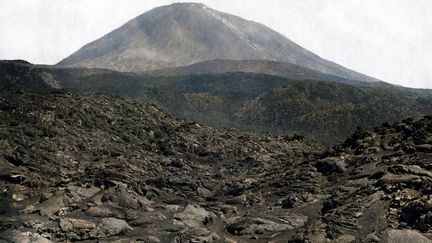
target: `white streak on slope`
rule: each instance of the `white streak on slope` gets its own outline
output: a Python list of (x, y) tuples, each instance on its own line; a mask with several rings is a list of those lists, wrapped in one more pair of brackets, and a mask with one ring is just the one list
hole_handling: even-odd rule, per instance
[(248, 45), (251, 47), (258, 53), (266, 59), (268, 60), (277, 61), (273, 58), (258, 46), (256, 45), (245, 36), (236, 26), (231, 23), (226, 19), (212, 10), (204, 6), (203, 9), (207, 12), (212, 16), (221, 22), (226, 26), (243, 41)]

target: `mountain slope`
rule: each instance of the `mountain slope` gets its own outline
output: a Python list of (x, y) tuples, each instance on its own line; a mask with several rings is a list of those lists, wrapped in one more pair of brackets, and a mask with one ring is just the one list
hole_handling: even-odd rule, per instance
[(297, 81), (276, 76), (252, 73), (223, 73), (221, 74), (192, 74), (184, 76), (138, 77), (134, 76), (117, 80), (116, 75), (109, 75), (100, 77), (84, 78), (73, 87), (80, 87), (76, 92), (82, 94), (93, 94), (101, 91), (132, 98), (144, 103), (154, 103), (173, 116), (195, 121), (217, 127), (234, 127), (242, 130), (268, 132), (275, 134), (300, 134), (317, 140), (325, 144), (334, 144), (342, 141), (359, 127), (369, 129), (384, 122), (393, 122), (411, 117), (418, 117), (432, 113), (432, 92), (428, 90), (417, 90), (383, 84), (369, 85), (355, 81), (355, 85), (331, 82), (308, 80)]
[(105, 68), (122, 71), (142, 71), (168, 67), (182, 66), (208, 60), (220, 59), (229, 60), (267, 60), (287, 62), (325, 73), (353, 80), (368, 81), (377, 81), (374, 79), (363, 75), (326, 60), (301, 47), (280, 34), (260, 24), (211, 9), (202, 4), (190, 3), (178, 3), (156, 8), (133, 19), (124, 25), (101, 38), (86, 45), (57, 64), (61, 66)]
[(237, 72), (252, 73), (273, 75), (287, 78), (293, 80), (316, 80), (329, 81), (361, 85), (366, 85), (366, 83), (320, 72), (293, 64), (289, 63), (261, 60), (210, 60), (186, 66), (171, 68), (149, 71), (142, 73), (155, 76), (182, 76), (200, 74), (219, 74)]
[(432, 113), (432, 93), (423, 93), (419, 91), (394, 87), (358, 87), (345, 84), (340, 84), (318, 81), (301, 81), (292, 83), (267, 93), (247, 103), (236, 112), (236, 122), (244, 127), (250, 126), (253, 130), (267, 131), (277, 133), (289, 131), (307, 135), (325, 143), (335, 143), (339, 142), (360, 127), (370, 129), (384, 122), (394, 122), (411, 117), (419, 117)]
[[(191, 74), (180, 76), (167, 72), (165, 76), (151, 76), (147, 73), (123, 73), (109, 70), (80, 68), (62, 69), (32, 65), (19, 62), (6, 62), (8, 69), (0, 64), (0, 84), (7, 89), (40, 90), (40, 84), (49, 89), (52, 89), (40, 76), (49, 77), (59, 86), (80, 95), (88, 95), (104, 92), (131, 98), (141, 102), (154, 104), (173, 116), (190, 120), (217, 127), (236, 128), (249, 131), (270, 132), (274, 134), (300, 134), (317, 140), (325, 144), (334, 144), (342, 141), (359, 126), (368, 129), (386, 122), (390, 122), (430, 114), (432, 110), (432, 92), (428, 90), (416, 90), (380, 83), (373, 84), (354, 82), (355, 85), (309, 80), (297, 81), (283, 77), (253, 73), (221, 73)], [(19, 77), (25, 85), (12, 85)], [(293, 71), (294, 76), (302, 75)], [(214, 72), (211, 66), (207, 71)], [(243, 62), (237, 67), (242, 68)]]
[(155, 77), (138, 78), (133, 76), (122, 80), (115, 80), (113, 75), (84, 79), (74, 87), (81, 87), (75, 91), (79, 94), (94, 94), (98, 92), (105, 92), (135, 99), (143, 103), (152, 103), (157, 105), (166, 112), (176, 117), (195, 121), (217, 127), (234, 127), (242, 130), (268, 132), (275, 134), (301, 134), (319, 141), (325, 144), (334, 144), (342, 141), (358, 127), (369, 129), (384, 122), (393, 122), (411, 117), (417, 117), (432, 113), (432, 91), (410, 89), (388, 85), (358, 85), (342, 84), (331, 82), (307, 80), (297, 81), (275, 76), (250, 73), (224, 73), (222, 74), (200, 74), (181, 76)]

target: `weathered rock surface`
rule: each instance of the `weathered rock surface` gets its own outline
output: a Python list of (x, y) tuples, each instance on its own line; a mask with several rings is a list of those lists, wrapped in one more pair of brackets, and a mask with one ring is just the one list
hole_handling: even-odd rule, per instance
[(189, 226), (190, 227), (197, 227), (206, 225), (211, 223), (216, 216), (216, 215), (207, 211), (203, 208), (199, 206), (195, 205), (187, 205), (185, 209), (180, 213), (177, 213), (173, 215), (173, 224)]
[(432, 242), (432, 240), (429, 239), (424, 236), (418, 232), (411, 230), (389, 230), (387, 233), (387, 241), (390, 243), (428, 243)]
[(103, 95), (79, 97), (59, 91), (53, 93), (41, 94), (19, 92), (0, 95), (0, 242), (53, 242), (64, 241), (111, 242), (287, 242), (429, 242), (432, 232), (432, 171), (432, 153), (427, 149), (432, 143), (432, 116), (417, 120), (408, 120), (392, 125), (387, 124), (368, 132), (357, 132), (342, 145), (332, 148), (327, 148), (305, 140), (212, 128), (170, 117), (152, 105), (142, 105), (126, 99)]

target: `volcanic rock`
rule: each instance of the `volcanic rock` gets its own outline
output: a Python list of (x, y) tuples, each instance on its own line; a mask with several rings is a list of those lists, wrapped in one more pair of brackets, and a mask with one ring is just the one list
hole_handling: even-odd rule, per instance
[(431, 221), (432, 155), (428, 150), (404, 149), (417, 144), (431, 144), (432, 117), (387, 124), (367, 132), (358, 132), (344, 143), (330, 149), (307, 140), (289, 140), (284, 137), (212, 128), (192, 122), (176, 119), (166, 114), (153, 105), (145, 105), (126, 99), (108, 95), (76, 96), (63, 92), (38, 93), (22, 92), (0, 94), (14, 110), (0, 105), (0, 241), (27, 241), (39, 239), (54, 242), (75, 240), (132, 242), (141, 240), (157, 242), (222, 241), (230, 242), (269, 241), (325, 242), (422, 241), (427, 242), (432, 232)]

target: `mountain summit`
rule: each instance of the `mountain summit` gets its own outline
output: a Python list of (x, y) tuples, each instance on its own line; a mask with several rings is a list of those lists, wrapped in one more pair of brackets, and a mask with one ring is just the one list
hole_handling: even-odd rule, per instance
[(345, 78), (363, 81), (375, 81), (375, 79), (358, 73), (326, 60), (303, 48), (282, 35), (261, 24), (243, 19), (239, 17), (217, 11), (199, 3), (177, 3), (166, 6), (158, 7), (131, 20), (119, 28), (96, 40), (86, 45), (70, 56), (61, 61), (58, 65), (70, 67), (87, 67), (104, 68), (122, 71), (143, 71), (171, 67), (182, 66), (208, 60), (220, 59), (227, 60), (267, 60), (291, 63), (321, 72), (338, 76)]

